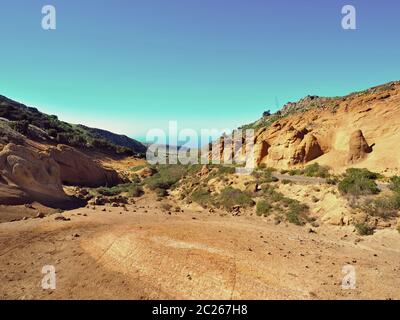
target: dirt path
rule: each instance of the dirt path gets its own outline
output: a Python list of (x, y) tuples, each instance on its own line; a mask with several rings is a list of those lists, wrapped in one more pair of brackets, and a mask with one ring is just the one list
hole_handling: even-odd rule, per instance
[(283, 174), (277, 173), (273, 173), (273, 176), (279, 179), (280, 180), (286, 180), (297, 183), (308, 184), (321, 184), (326, 183), (326, 179), (317, 177), (309, 177), (297, 175), (292, 176), (290, 175)]
[[(194, 211), (187, 209), (182, 213), (170, 215), (159, 210), (160, 203), (145, 197), (125, 212), (118, 208), (109, 208), (103, 213), (102, 208), (74, 210), (65, 214), (72, 221), (55, 221), (53, 215), (47, 218), (0, 224), (0, 299), (45, 299), (94, 299), (236, 299), (358, 299), (363, 298), (400, 299), (400, 235), (394, 231), (384, 230), (360, 242), (356, 241), (357, 237), (348, 229), (320, 228), (317, 234), (308, 233), (308, 228), (282, 224), (278, 225), (258, 217), (233, 217)], [(40, 285), (42, 277), (41, 270), (44, 265), (55, 265), (57, 274), (57, 288), (53, 291), (43, 290)], [(342, 267), (349, 264), (355, 267), (357, 279), (356, 290), (343, 290), (341, 286), (343, 277)]]

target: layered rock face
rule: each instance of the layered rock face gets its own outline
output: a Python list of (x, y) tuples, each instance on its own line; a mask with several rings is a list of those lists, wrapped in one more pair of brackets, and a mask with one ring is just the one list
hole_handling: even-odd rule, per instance
[(303, 164), (313, 160), (324, 154), (324, 152), (317, 138), (306, 128), (300, 128), (296, 129), (294, 126), (290, 126), (285, 130), (278, 124), (273, 126), (272, 132), (268, 130), (263, 131), (257, 136), (255, 144), (255, 158), (258, 164), (264, 163), (271, 166), (280, 167), (278, 166), (286, 167)]
[(108, 186), (109, 187), (114, 186), (122, 182), (116, 171), (106, 169), (102, 167), (86, 155), (71, 147), (64, 145), (59, 145), (55, 148), (50, 148), (49, 153), (50, 157), (59, 165), (61, 181), (66, 184), (79, 186), (92, 187)]
[[(335, 171), (340, 172), (351, 166), (359, 166), (380, 172), (386, 172), (392, 174), (400, 174), (400, 150), (397, 145), (400, 140), (400, 82), (395, 82), (338, 98), (326, 98), (310, 97), (303, 99), (298, 103), (288, 104), (282, 111), (270, 117), (277, 120), (271, 123), (268, 119), (264, 118), (256, 122), (255, 133), (254, 158), (257, 165), (264, 164), (269, 167), (274, 167), (278, 169), (287, 169), (303, 166), (313, 162), (329, 166)], [(229, 155), (232, 148), (228, 145), (228, 151), (224, 137), (219, 144), (221, 148), (215, 148), (214, 155), (223, 155), (227, 150)], [(373, 149), (368, 143), (374, 143)], [(267, 125), (262, 126), (264, 120)]]
[(63, 190), (60, 178), (60, 167), (49, 155), (44, 152), (38, 152), (27, 147), (8, 143), (0, 153), (0, 191), (2, 204), (22, 204), (31, 201), (38, 201), (46, 203), (55, 203), (68, 201), (69, 199)]

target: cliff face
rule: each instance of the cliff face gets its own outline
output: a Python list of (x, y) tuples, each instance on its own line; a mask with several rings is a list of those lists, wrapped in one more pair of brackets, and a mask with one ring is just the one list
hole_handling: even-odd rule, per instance
[[(393, 174), (398, 174), (400, 165), (400, 150), (398, 146), (400, 139), (400, 82), (395, 82), (343, 97), (335, 98), (306, 97), (297, 103), (289, 103), (279, 112), (269, 117), (277, 120), (270, 123), (268, 118), (263, 120), (269, 126), (262, 126), (262, 121), (257, 121), (253, 127), (256, 131), (255, 144), (255, 160), (257, 165), (263, 164), (280, 169), (285, 169), (302, 166), (314, 162), (332, 167), (334, 171), (341, 171), (348, 167), (365, 167), (371, 170)], [(252, 128), (251, 124), (243, 128)], [(221, 144), (221, 149), (227, 148)]]

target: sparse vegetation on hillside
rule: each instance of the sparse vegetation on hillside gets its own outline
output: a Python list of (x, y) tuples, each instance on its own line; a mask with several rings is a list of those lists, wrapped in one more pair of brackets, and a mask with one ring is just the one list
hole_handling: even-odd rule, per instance
[(304, 175), (309, 177), (313, 177), (328, 178), (330, 175), (329, 170), (331, 169), (327, 166), (322, 166), (317, 163), (315, 163), (305, 167), (304, 171)]
[[(103, 130), (88, 128), (83, 126), (73, 125), (59, 120), (57, 116), (53, 115), (48, 115), (41, 112), (37, 108), (28, 107), (0, 95), (0, 118), (4, 118), (10, 120), (10, 126), (16, 131), (35, 140), (35, 134), (30, 130), (30, 126), (37, 127), (47, 134), (48, 138), (57, 143), (64, 144), (80, 148), (93, 148), (113, 152), (119, 154), (132, 155), (139, 153), (144, 152), (145, 148), (141, 143), (125, 137), (124, 144), (113, 143), (113, 139), (119, 139), (122, 141), (122, 137)], [(131, 142), (136, 148), (127, 147), (127, 142)]]
[(395, 176), (390, 179), (391, 182), (390, 187), (391, 191), (392, 190), (395, 192), (400, 194), (400, 178), (399, 176)]
[(226, 187), (216, 198), (215, 200), (217, 204), (223, 207), (228, 210), (232, 210), (235, 206), (246, 207), (250, 207), (255, 205), (255, 203), (250, 194), (234, 188), (230, 187)]
[[(230, 211), (236, 206), (243, 208), (248, 208), (253, 207), (256, 203), (256, 214), (260, 216), (266, 216), (271, 214), (275, 214), (278, 220), (286, 220), (291, 223), (302, 225), (308, 220), (308, 207), (296, 200), (288, 198), (276, 191), (274, 185), (269, 183), (280, 181), (272, 176), (273, 168), (264, 168), (261, 170), (256, 171), (251, 174), (255, 177), (258, 185), (262, 186), (261, 192), (250, 192), (244, 191), (228, 186), (223, 189), (220, 193), (213, 194), (206, 186), (200, 186), (193, 192), (189, 195), (188, 199), (205, 207), (215, 206), (224, 208)], [(229, 180), (228, 175), (235, 173), (234, 168), (209, 166), (213, 169), (205, 181), (210, 181), (210, 177), (225, 179)], [(254, 198), (262, 198), (255, 203)], [(198, 181), (195, 177), (194, 181)]]
[(190, 165), (186, 166), (177, 164), (178, 165), (158, 165), (153, 168), (156, 173), (153, 175), (144, 179), (143, 183), (148, 186), (152, 190), (168, 190), (173, 188), (177, 186), (178, 182), (189, 173), (195, 173), (201, 169), (201, 165)]
[(252, 129), (256, 130), (261, 128), (268, 127), (274, 123), (275, 122), (282, 118), (282, 116), (278, 113), (270, 115), (266, 116), (263, 116), (262, 118), (255, 122), (245, 125), (244, 125), (238, 129), (245, 130)]
[(368, 215), (376, 217), (380, 217), (384, 219), (388, 219), (399, 216), (400, 206), (400, 178), (396, 176), (390, 179), (391, 183), (390, 185), (391, 193), (387, 192), (383, 195), (376, 198), (370, 199), (372, 198), (367, 199), (361, 207)]
[(265, 202), (271, 207), (271, 212), (275, 213), (279, 217), (286, 218), (289, 222), (298, 225), (303, 225), (308, 219), (307, 215), (309, 208), (305, 205), (296, 200), (286, 197), (281, 193), (276, 191), (272, 185), (265, 185), (262, 190), (262, 197)]
[(121, 184), (111, 188), (103, 187), (96, 189), (96, 192), (101, 195), (109, 197), (119, 196), (117, 195), (125, 194), (130, 197), (138, 197), (143, 196), (144, 192), (141, 186), (135, 183), (129, 183), (125, 184)]
[(214, 197), (211, 193), (210, 191), (205, 188), (199, 188), (192, 192), (189, 198), (189, 200), (197, 203), (203, 207), (204, 208), (206, 208), (210, 206), (215, 205), (215, 201)]
[(309, 95), (296, 102), (289, 102), (285, 105), (280, 110), (273, 114), (269, 111), (263, 113), (262, 118), (250, 124), (244, 125), (239, 129), (257, 129), (265, 127), (268, 127), (276, 121), (294, 114), (308, 111), (314, 109), (330, 109), (335, 114), (340, 103), (344, 98), (350, 100), (351, 100), (357, 97), (369, 94), (377, 94), (382, 92), (389, 91), (393, 88), (395, 82), (391, 82), (386, 84), (382, 85), (359, 92), (355, 92), (345, 97), (322, 97)]
[(257, 204), (256, 209), (257, 215), (262, 216), (267, 216), (272, 213), (272, 211), (273, 207), (267, 202), (269, 201), (264, 200), (260, 200)]
[(400, 194), (396, 194), (383, 196), (376, 199), (367, 199), (366, 203), (362, 206), (363, 210), (371, 216), (380, 217), (386, 219), (392, 218), (393, 217), (397, 217), (400, 209)]

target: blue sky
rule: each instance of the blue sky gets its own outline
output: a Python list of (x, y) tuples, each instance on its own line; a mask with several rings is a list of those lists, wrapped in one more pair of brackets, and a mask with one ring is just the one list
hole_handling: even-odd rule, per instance
[[(46, 113), (57, 114), (62, 120), (99, 127), (135, 137), (143, 137), (150, 128), (167, 128), (169, 120), (177, 120), (180, 128), (234, 128), (257, 119), (267, 109), (276, 110), (277, 106), (300, 98), (308, 94), (325, 95), (342, 95), (400, 78), (400, 17), (400, 2), (389, 0), (371, 1), (351, 0), (347, 1), (285, 0), (128, 0), (44, 1), (2, 0), (0, 4), (2, 15), (0, 22), (0, 94), (37, 107)], [(57, 12), (57, 30), (45, 31), (41, 28), (41, 7), (48, 4), (55, 5)], [(348, 3), (357, 8), (357, 30), (342, 30), (341, 25), (341, 8)]]

